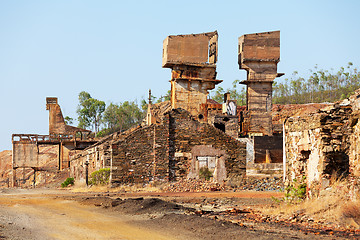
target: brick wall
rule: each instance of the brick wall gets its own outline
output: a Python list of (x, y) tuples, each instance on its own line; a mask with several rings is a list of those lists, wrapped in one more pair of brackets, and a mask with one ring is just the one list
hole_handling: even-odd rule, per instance
[[(246, 169), (246, 145), (229, 136), (220, 130), (206, 123), (201, 123), (193, 119), (189, 114), (189, 113), (181, 109), (174, 109), (169, 115), (171, 124), (169, 128), (174, 130), (171, 132), (174, 143), (174, 152), (191, 153), (192, 147), (200, 145), (212, 145), (213, 148), (221, 150), (225, 150), (227, 157), (225, 163), (226, 170), (229, 177), (240, 175), (244, 176)], [(186, 177), (190, 164), (188, 159), (186, 160), (182, 158), (173, 158), (175, 169), (175, 175), (177, 178), (182, 177)]]
[(349, 120), (352, 114), (352, 109), (350, 104), (337, 104), (328, 108), (307, 116), (290, 118), (285, 123), (285, 137), (286, 161), (286, 179), (289, 185), (294, 179), (301, 180), (302, 176), (306, 176), (309, 197), (316, 196), (320, 190), (329, 186), (332, 177), (346, 177), (349, 173), (349, 153), (351, 149), (351, 139), (353, 135), (353, 130)]
[(237, 177), (245, 175), (246, 163), (246, 152), (245, 145), (232, 138), (221, 131), (206, 123), (201, 123), (194, 119), (187, 111), (180, 109), (175, 109), (164, 115), (162, 124), (158, 125), (153, 125), (141, 128), (119, 141), (112, 144), (112, 185), (131, 182), (138, 183), (145, 183), (154, 180), (178, 180), (182, 178), (187, 178), (190, 172), (192, 161), (192, 150), (194, 146), (209, 146), (220, 151), (213, 152), (226, 152), (225, 166), (228, 177), (236, 176)]
[(113, 144), (112, 145), (112, 170), (111, 177), (113, 186), (114, 185), (131, 182), (135, 183), (144, 182), (148, 182), (152, 180), (160, 180), (165, 179), (168, 175), (168, 130), (164, 124), (158, 125), (153, 124), (153, 125), (144, 127), (137, 130), (122, 140)]

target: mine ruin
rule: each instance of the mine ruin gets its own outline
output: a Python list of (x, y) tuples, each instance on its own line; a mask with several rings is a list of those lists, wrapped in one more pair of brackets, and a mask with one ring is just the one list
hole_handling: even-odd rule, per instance
[(49, 135), (25, 134), (12, 134), (12, 161), (0, 163), (2, 168), (1, 183), (8, 186), (23, 187), (49, 183), (56, 176), (60, 174), (74, 177), (78, 183), (88, 184), (88, 178), (91, 173), (102, 168), (110, 168), (110, 185), (117, 186), (122, 184), (159, 182), (199, 179), (201, 169), (206, 168), (212, 173), (212, 181), (221, 184), (231, 181), (241, 182), (248, 177), (279, 176), (289, 184), (296, 179), (306, 179), (308, 197), (318, 196), (321, 190), (329, 186), (331, 177), (349, 176), (354, 192), (359, 176), (358, 157), (359, 115), (359, 91), (349, 98), (333, 104), (272, 105), (272, 86), (274, 79), (284, 74), (277, 72), (277, 65), (280, 60), (280, 31), (246, 34), (238, 38), (238, 59), (239, 69), (247, 71), (247, 79), (240, 83), (246, 85), (246, 106), (237, 106), (237, 102), (231, 99), (229, 93), (224, 94), (224, 104), (209, 99), (209, 92), (223, 81), (216, 78), (216, 66), (218, 55), (218, 32), (167, 36), (163, 42), (162, 68), (171, 68), (170, 82), (171, 94), (170, 101), (153, 104), (149, 92), (149, 102), (145, 119), (140, 125), (123, 132), (117, 132), (101, 139), (92, 138), (91, 131), (67, 125), (64, 120), (57, 97), (46, 97), (46, 108), (49, 112)]
[[(46, 108), (49, 112), (49, 135), (25, 134), (12, 134), (12, 185), (13, 187), (32, 184), (35, 185), (38, 178), (43, 178), (46, 182), (46, 174), (49, 172), (53, 174), (57, 174), (57, 172), (70, 167), (69, 155), (71, 155), (70, 151), (75, 150), (82, 150), (91, 145), (98, 142), (88, 136), (91, 131), (67, 125), (66, 124), (56, 97), (48, 97), (46, 100)], [(56, 150), (57, 159), (54, 159), (52, 155), (47, 153), (46, 152), (49, 146), (56, 146)], [(44, 153), (43, 149), (47, 149)], [(31, 184), (31, 177), (31, 176), (33, 176)]]
[(305, 175), (306, 179), (308, 197), (315, 197), (319, 196), (321, 190), (328, 188), (331, 180), (347, 177), (351, 184), (350, 193), (354, 198), (356, 195), (359, 178), (358, 154), (359, 122), (360, 91), (358, 90), (351, 97), (342, 101), (332, 104), (313, 113), (302, 116), (288, 118), (284, 123), (285, 149), (284, 155), (286, 160), (284, 173), (286, 181), (290, 183), (295, 179), (299, 182)]

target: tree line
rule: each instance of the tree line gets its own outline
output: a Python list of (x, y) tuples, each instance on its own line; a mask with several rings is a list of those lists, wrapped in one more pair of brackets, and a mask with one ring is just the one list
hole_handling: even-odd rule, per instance
[(283, 82), (274, 82), (273, 87), (273, 103), (278, 104), (301, 104), (310, 103), (333, 102), (345, 99), (346, 98), (353, 94), (356, 89), (360, 88), (360, 73), (356, 67), (355, 68), (350, 61), (346, 67), (341, 67), (336, 73), (332, 68), (331, 71), (319, 69), (317, 65), (309, 72), (311, 72), (310, 76), (306, 79), (297, 75), (299, 73), (295, 71), (290, 78), (286, 78)]
[[(355, 90), (360, 88), (360, 72), (350, 61), (346, 67), (341, 67), (336, 73), (332, 68), (331, 71), (319, 69), (317, 65), (312, 69), (310, 71), (311, 75), (307, 78), (299, 76), (297, 70), (292, 74), (290, 78), (287, 78), (282, 81), (274, 81), (273, 86), (273, 94), (272, 99), (274, 104), (303, 104), (310, 103), (333, 102), (345, 99), (354, 93)], [(237, 100), (238, 105), (246, 105), (246, 90), (244, 86), (238, 87), (239, 80), (236, 80), (232, 83), (232, 87), (225, 90), (219, 86), (209, 94), (213, 100), (223, 104), (223, 96), (225, 92), (229, 92), (232, 100)]]
[[(78, 94), (79, 103), (76, 112), (78, 116), (78, 127), (93, 130), (98, 137), (105, 136), (118, 131), (123, 131), (128, 129), (140, 123), (145, 115), (145, 108), (138, 105), (136, 101), (126, 101), (118, 103), (110, 103), (107, 107), (104, 101), (93, 98), (87, 91), (83, 91)], [(68, 124), (72, 124), (72, 119), (68, 117), (64, 118)]]

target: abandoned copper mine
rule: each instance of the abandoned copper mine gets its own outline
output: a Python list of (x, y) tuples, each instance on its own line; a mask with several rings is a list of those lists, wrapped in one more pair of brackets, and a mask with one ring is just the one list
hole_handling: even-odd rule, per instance
[(218, 31), (204, 33), (167, 36), (163, 42), (162, 67), (171, 69), (169, 100), (152, 103), (151, 90), (142, 122), (134, 127), (99, 137), (89, 130), (68, 125), (60, 107), (61, 99), (44, 96), (49, 117), (49, 135), (18, 133), (12, 135), (12, 150), (0, 152), (0, 239), (292, 239), (360, 239), (360, 202), (359, 195), (360, 173), (360, 143), (360, 90), (341, 101), (330, 103), (287, 104), (273, 104), (273, 81), (285, 74), (277, 72), (280, 59), (280, 31), (245, 34), (238, 38), (238, 71), (246, 71), (247, 79), (239, 82), (246, 88), (246, 105), (241, 105), (226, 92), (223, 96), (223, 104), (211, 99), (209, 93), (227, 79), (217, 79), (218, 46)]

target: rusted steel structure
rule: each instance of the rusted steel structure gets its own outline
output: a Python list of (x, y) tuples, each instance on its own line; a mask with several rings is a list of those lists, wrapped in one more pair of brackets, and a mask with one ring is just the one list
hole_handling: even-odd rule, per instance
[(275, 31), (273, 32), (268, 32), (251, 34), (247, 34), (239, 37), (238, 60), (239, 68), (247, 71), (247, 80), (240, 83), (247, 85), (247, 111), (242, 128), (244, 132), (257, 135), (269, 136), (273, 136), (272, 117), (271, 113), (272, 109), (272, 85), (275, 78), (284, 75), (281, 73), (277, 73), (277, 65), (280, 60), (280, 31)]
[[(67, 125), (66, 125), (59, 105), (56, 98), (48, 98), (46, 100), (46, 109), (49, 110), (49, 135), (27, 134), (12, 134), (12, 158), (13, 178), (12, 185), (15, 186), (17, 181), (16, 172), (17, 168), (28, 169), (33, 169), (34, 179), (34, 185), (36, 180), (36, 171), (53, 171), (56, 169), (50, 169), (44, 166), (47, 162), (39, 161), (39, 153), (40, 155), (39, 147), (46, 145), (58, 145), (58, 162), (57, 171), (69, 167), (69, 154), (70, 150), (81, 150), (97, 142), (97, 141), (89, 137), (91, 131)], [(48, 159), (49, 161), (53, 159)]]
[(172, 68), (171, 87), (171, 105), (172, 109), (181, 108), (187, 110), (200, 121), (206, 121), (207, 109), (207, 101), (208, 91), (214, 89), (216, 85), (223, 81), (216, 79), (216, 70), (218, 39), (217, 31), (205, 33), (182, 35), (172, 35), (167, 37), (163, 43), (163, 57), (162, 68)]
[(252, 137), (247, 142), (249, 148), (248, 151), (252, 153), (247, 162), (247, 174), (262, 174), (267, 172), (278, 173), (283, 160), (283, 141), (279, 131), (275, 131), (272, 122), (272, 85), (275, 78), (284, 75), (277, 72), (277, 65), (280, 60), (280, 31), (275, 31), (271, 32), (267, 32), (250, 34), (246, 34), (238, 38), (238, 60), (239, 68), (247, 71), (247, 80), (239, 83), (247, 85), (246, 92), (246, 110), (241, 113), (240, 126), (240, 135)]

